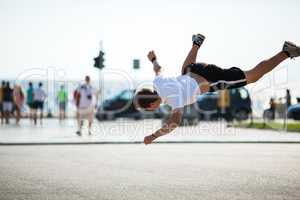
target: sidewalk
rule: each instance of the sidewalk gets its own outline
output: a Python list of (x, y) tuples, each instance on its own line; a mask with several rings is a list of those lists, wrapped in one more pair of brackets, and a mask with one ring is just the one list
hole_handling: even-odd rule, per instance
[[(89, 136), (85, 127), (83, 130), (83, 134), (81, 137), (76, 135), (76, 122), (72, 119), (61, 123), (56, 119), (46, 119), (43, 124), (35, 126), (27, 120), (23, 120), (19, 126), (13, 125), (0, 125), (0, 145), (23, 145), (28, 144), (32, 145), (37, 144), (117, 144), (142, 143), (144, 136), (152, 133), (161, 126), (160, 120), (142, 120), (138, 121), (132, 120), (122, 120), (102, 122), (95, 121), (92, 131), (93, 135)], [(200, 122), (198, 126), (182, 127), (179, 128), (171, 134), (160, 138), (156, 141), (159, 143), (300, 143), (300, 133), (289, 133), (276, 131), (235, 128), (227, 128), (225, 123), (221, 122)]]

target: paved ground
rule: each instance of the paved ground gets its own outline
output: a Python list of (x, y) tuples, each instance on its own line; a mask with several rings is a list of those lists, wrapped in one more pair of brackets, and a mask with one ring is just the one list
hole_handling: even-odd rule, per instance
[(266, 199), (274, 200), (291, 199), (300, 200), (300, 145), (296, 144), (156, 144), (149, 146), (138, 144), (127, 145), (100, 145), (50, 146), (0, 146), (0, 200), (79, 200), (83, 199), (88, 200), (131, 200), (184, 199), (206, 200), (219, 199), (225, 200)]
[[(43, 125), (34, 126), (27, 120), (23, 120), (20, 126), (10, 125), (8, 126), (4, 125), (0, 126), (0, 144), (29, 143), (94, 143), (129, 142), (139, 142), (143, 141), (144, 136), (160, 128), (161, 124), (160, 120), (144, 120), (139, 121), (129, 120), (121, 120), (101, 123), (95, 122), (92, 136), (87, 136), (87, 130), (85, 129), (82, 137), (75, 136), (76, 127), (75, 120), (70, 120), (63, 123), (59, 123), (58, 120), (46, 120)], [(250, 129), (227, 128), (225, 123), (221, 122), (200, 122), (198, 126), (181, 127), (169, 135), (161, 138), (157, 141), (164, 142), (239, 142), (300, 142), (300, 133), (288, 133), (281, 131), (260, 130)]]

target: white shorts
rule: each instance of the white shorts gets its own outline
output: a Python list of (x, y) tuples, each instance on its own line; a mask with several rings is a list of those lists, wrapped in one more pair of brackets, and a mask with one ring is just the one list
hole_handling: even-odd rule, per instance
[(85, 108), (78, 108), (77, 111), (78, 116), (79, 114), (79, 119), (88, 119), (88, 121), (92, 122), (94, 117), (94, 107), (92, 106)]
[(3, 108), (2, 106), (3, 110), (3, 112), (11, 112), (13, 108), (13, 103), (11, 102), (3, 102), (2, 104)]

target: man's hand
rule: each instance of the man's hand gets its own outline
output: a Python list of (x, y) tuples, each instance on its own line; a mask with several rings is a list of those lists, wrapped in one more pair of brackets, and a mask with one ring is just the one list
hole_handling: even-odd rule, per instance
[(158, 63), (156, 59), (156, 56), (154, 51), (150, 51), (147, 56), (149, 60), (153, 63), (153, 69), (156, 75), (159, 75), (161, 70), (161, 67)]
[(154, 51), (150, 51), (147, 56), (151, 63), (152, 62), (156, 60), (156, 56)]
[(144, 144), (147, 145), (152, 143), (157, 137), (154, 135), (153, 134), (146, 136), (144, 139)]

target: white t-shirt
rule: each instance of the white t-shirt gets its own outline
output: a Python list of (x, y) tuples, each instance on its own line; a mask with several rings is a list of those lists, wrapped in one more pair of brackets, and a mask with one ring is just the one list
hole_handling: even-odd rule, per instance
[(153, 82), (155, 90), (156, 90), (161, 98), (162, 98), (163, 102), (169, 105), (174, 109), (179, 108), (183, 108), (184, 106), (192, 104), (196, 102), (197, 98), (197, 96), (201, 93), (197, 81), (191, 77), (187, 75), (181, 75), (177, 77), (171, 77), (173, 78), (164, 77), (163, 75), (159, 75), (157, 76), (156, 76)]
[(47, 96), (45, 92), (42, 88), (38, 87), (39, 88), (34, 89), (34, 93), (33, 100), (36, 101), (41, 101), (43, 102), (45, 100), (46, 96)]
[(80, 95), (79, 108), (87, 108), (93, 106), (93, 103), (94, 95), (96, 95), (96, 91), (91, 85), (87, 84), (81, 84), (77, 89), (77, 93), (78, 91)]

